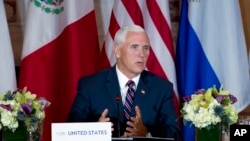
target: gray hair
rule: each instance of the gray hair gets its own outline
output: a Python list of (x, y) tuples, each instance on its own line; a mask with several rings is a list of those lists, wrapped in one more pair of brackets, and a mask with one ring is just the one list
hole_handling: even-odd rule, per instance
[(145, 31), (141, 26), (137, 25), (127, 25), (129, 26), (125, 26), (119, 29), (116, 33), (114, 39), (114, 44), (120, 45), (125, 42), (127, 33), (130, 32), (145, 32)]

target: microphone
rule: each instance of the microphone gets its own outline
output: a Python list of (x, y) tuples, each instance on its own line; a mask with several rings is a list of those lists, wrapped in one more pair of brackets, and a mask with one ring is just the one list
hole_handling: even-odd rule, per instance
[(119, 105), (120, 101), (120, 97), (118, 94), (115, 98), (117, 105), (117, 128), (118, 132), (117, 136), (120, 137), (120, 103)]

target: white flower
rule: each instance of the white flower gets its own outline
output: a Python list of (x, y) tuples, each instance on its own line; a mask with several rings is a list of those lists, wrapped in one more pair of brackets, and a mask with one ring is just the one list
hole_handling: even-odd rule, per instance
[(191, 104), (185, 103), (183, 108), (183, 112), (184, 110), (186, 114), (184, 114), (184, 119), (188, 121), (191, 121), (195, 126), (199, 128), (203, 128), (207, 126), (212, 124), (216, 124), (222, 120), (217, 116), (215, 115), (214, 108), (220, 104), (214, 99), (212, 99), (207, 108), (202, 107), (198, 107), (194, 106)]
[(185, 101), (181, 111), (184, 122), (187, 121), (191, 122), (195, 127), (200, 128), (208, 128), (213, 125), (215, 125), (221, 122), (226, 126), (230, 125), (237, 122), (238, 116), (238, 115), (237, 111), (233, 105), (232, 106), (233, 101), (237, 100), (236, 98), (229, 94), (229, 91), (224, 90), (220, 90), (220, 92), (218, 92), (216, 88), (212, 87), (213, 88), (209, 88), (206, 92), (204, 89), (199, 90), (194, 94), (187, 98), (184, 98)]
[(16, 113), (13, 113), (7, 110), (3, 109), (1, 111), (1, 121), (2, 125), (8, 127), (10, 129), (15, 130), (18, 126), (18, 122), (16, 118), (17, 114), (16, 116)]
[[(12, 92), (8, 91), (6, 94), (2, 95), (0, 93), (0, 115), (1, 113), (0, 120), (0, 129), (3, 128), (7, 128), (13, 131), (15, 131), (21, 124), (25, 126), (28, 129), (32, 128), (35, 130), (45, 117), (45, 111), (44, 113), (45, 108), (49, 106), (51, 104), (44, 98), (42, 99), (43, 103), (40, 102), (40, 98), (37, 98), (37, 96), (29, 91), (28, 92), (26, 86), (23, 90), (19, 90)], [(46, 107), (43, 105), (46, 104)]]

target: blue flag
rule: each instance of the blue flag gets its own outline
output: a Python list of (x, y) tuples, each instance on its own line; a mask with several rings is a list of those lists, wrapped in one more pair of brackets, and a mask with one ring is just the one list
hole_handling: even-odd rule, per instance
[[(230, 93), (237, 97), (238, 101), (235, 105), (239, 112), (248, 106), (250, 101), (249, 92), (250, 85), (248, 60), (244, 34), (239, 4), (238, 1), (230, 0), (231, 1), (225, 0), (182, 0), (182, 5), (176, 51), (176, 61), (177, 79), (178, 89), (181, 96), (185, 96), (193, 94), (198, 89), (202, 88), (206, 89), (215, 85), (218, 89), (222, 84), (224, 89), (230, 90)], [(183, 137), (184, 141), (194, 141), (194, 137), (195, 135), (193, 126), (185, 125), (182, 129)]]

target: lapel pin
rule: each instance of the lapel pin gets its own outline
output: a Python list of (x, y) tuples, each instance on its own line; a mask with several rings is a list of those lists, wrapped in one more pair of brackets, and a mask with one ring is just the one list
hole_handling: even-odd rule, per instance
[(145, 95), (143, 94), (145, 94), (145, 90), (141, 90), (141, 94)]

